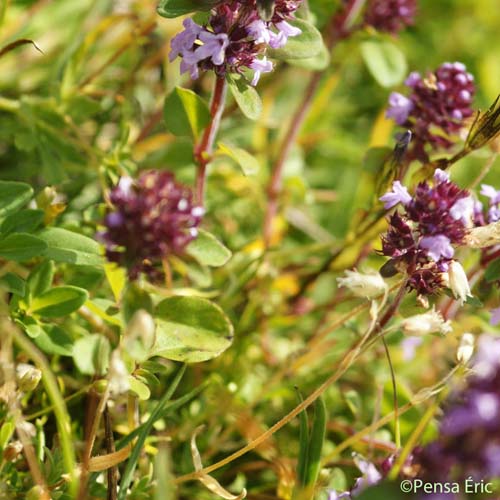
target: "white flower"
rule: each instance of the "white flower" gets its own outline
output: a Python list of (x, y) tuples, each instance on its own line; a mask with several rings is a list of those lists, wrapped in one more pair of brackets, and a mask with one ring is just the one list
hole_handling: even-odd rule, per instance
[(474, 336), (470, 333), (464, 333), (461, 339), (456, 355), (458, 362), (465, 364), (470, 360), (473, 354), (474, 350)]
[(364, 274), (354, 271), (347, 270), (344, 277), (337, 278), (338, 285), (341, 287), (346, 287), (355, 295), (360, 297), (373, 298), (383, 293), (387, 290), (387, 285), (382, 277), (379, 273)]
[(116, 395), (127, 392), (130, 388), (130, 384), (128, 379), (129, 375), (128, 371), (121, 357), (119, 350), (115, 349), (112, 354), (108, 373), (109, 387), (110, 393)]
[(465, 272), (463, 268), (460, 263), (456, 261), (452, 261), (450, 265), (448, 270), (448, 274), (449, 286), (455, 298), (459, 299), (461, 306), (468, 299), (466, 298), (472, 296), (468, 280)]
[(438, 332), (444, 334), (449, 333), (452, 329), (449, 321), (445, 321), (441, 314), (433, 309), (426, 313), (417, 315), (407, 318), (402, 321), (402, 329), (405, 334), (414, 336), (419, 335), (424, 335)]

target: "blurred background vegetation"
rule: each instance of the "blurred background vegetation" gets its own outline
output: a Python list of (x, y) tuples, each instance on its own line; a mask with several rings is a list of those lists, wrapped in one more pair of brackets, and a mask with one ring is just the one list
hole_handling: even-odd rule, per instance
[[(282, 209), (271, 258), (264, 265), (257, 259), (269, 171), (286, 127), (308, 81), (308, 70), (281, 64), (273, 74), (263, 78), (258, 89), (264, 103), (264, 113), (256, 123), (245, 119), (231, 101), (225, 112), (219, 139), (250, 151), (259, 161), (260, 169), (254, 176), (243, 176), (232, 161), (219, 158), (210, 168), (205, 226), (237, 254), (229, 265), (213, 274), (194, 268), (188, 270), (189, 280), (217, 300), (235, 324), (236, 338), (232, 347), (218, 359), (191, 367), (182, 391), (212, 376), (210, 389), (157, 429), (172, 437), (175, 475), (192, 471), (189, 440), (194, 428), (205, 422), (206, 430), (198, 440), (204, 463), (212, 463), (245, 444), (296, 404), (295, 385), (306, 396), (330, 373), (339, 356), (361, 332), (362, 322), (350, 321), (329, 333), (327, 328), (361, 301), (351, 297), (334, 303), (337, 272), (326, 272), (308, 294), (314, 308), (310, 315), (291, 314), (286, 301), (297, 292), (303, 272), (316, 269), (347, 234), (355, 216), (359, 218), (372, 201), (376, 172), (364, 157), (372, 146), (393, 146), (396, 131), (383, 115), (391, 89), (382, 87), (370, 76), (360, 52), (359, 43), (376, 35), (364, 31), (337, 45), (298, 141), (286, 163)], [(208, 99), (213, 81), (208, 75), (195, 82), (179, 76), (178, 61), (168, 62), (169, 41), (181, 28), (181, 19), (169, 20), (156, 16), (156, 1), (144, 0), (10, 0), (0, 0), (0, 48), (20, 38), (34, 41), (0, 56), (0, 179), (26, 181), (38, 191), (49, 185), (54, 186), (66, 208), (58, 217), (62, 226), (93, 235), (96, 221), (101, 217), (102, 192), (110, 178), (148, 168), (171, 169), (179, 179), (191, 183), (195, 177), (191, 142), (169, 135), (162, 121), (164, 97), (177, 85), (188, 86)], [(500, 11), (497, 0), (420, 0), (416, 24), (394, 41), (407, 58), (407, 72), (433, 70), (444, 61), (462, 61), (477, 80), (476, 108), (486, 109), (498, 95), (500, 76)], [(393, 408), (390, 375), (382, 347), (373, 349), (341, 381), (326, 392), (329, 421), (325, 457), (339, 443)], [(220, 481), (238, 491), (245, 485), (251, 492), (248, 498), (286, 498), (293, 475), (292, 461), (298, 453), (298, 422), (293, 422), (256, 451), (216, 473)], [(404, 362), (399, 346), (402, 334), (390, 338), (402, 405), (419, 390), (440, 380), (452, 366), (458, 337), (463, 331), (487, 328), (485, 316), (479, 309), (476, 315), (464, 315), (453, 336), (445, 340), (425, 339), (413, 362)], [(323, 484), (342, 488), (352, 484), (350, 451), (356, 450), (369, 457), (383, 457), (392, 450), (392, 424), (374, 433), (371, 445), (361, 439), (340, 456), (327, 460)], [(490, 154), (484, 150), (466, 158), (453, 167), (452, 176), (464, 186), (476, 176)], [(320, 29), (340, 4), (329, 0), (308, 0), (316, 23)], [(181, 498), (209, 499), (214, 496), (197, 483), (185, 483), (180, 490)], [(414, 408), (401, 417), (403, 438), (412, 431), (424, 411)], [(65, 383), (78, 388), (83, 383), (72, 366), (65, 365)], [(500, 165), (497, 161), (485, 180), (499, 188)], [(88, 285), (95, 296), (106, 293), (98, 276)], [(131, 498), (149, 498), (147, 485), (137, 486)], [(384, 261), (372, 252), (366, 267), (377, 267)], [(319, 332), (325, 332), (317, 345), (306, 344)], [(403, 313), (414, 310), (411, 300), (403, 306)], [(82, 407), (69, 407), (75, 419)], [(149, 474), (148, 462), (145, 458), (140, 469)], [(162, 387), (153, 388), (152, 400), (161, 393)], [(62, 367), (56, 357), (52, 362), (55, 370)], [(64, 273), (85, 273), (68, 267)], [(352, 264), (348, 257), (338, 267)], [(158, 444), (152, 439), (148, 453)]]

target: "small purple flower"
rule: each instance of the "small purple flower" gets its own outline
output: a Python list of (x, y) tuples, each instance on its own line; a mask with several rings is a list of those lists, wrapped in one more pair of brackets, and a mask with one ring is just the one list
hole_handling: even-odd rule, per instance
[(228, 36), (226, 33), (214, 34), (207, 31), (204, 31), (199, 34), (199, 39), (204, 43), (194, 51), (194, 55), (196, 62), (206, 59), (210, 59), (215, 66), (224, 64), (225, 50), (228, 45)]
[(491, 204), (495, 204), (500, 203), (500, 191), (495, 189), (493, 186), (482, 184), (480, 194), (489, 198)]
[(278, 30), (278, 35), (274, 44), (270, 44), (272, 48), (279, 48), (283, 46), (287, 43), (289, 37), (294, 37), (299, 35), (302, 33), (301, 29), (293, 26), (286, 21), (282, 21), (275, 24), (275, 25)]
[(448, 173), (439, 168), (434, 171), (434, 175), (433, 176), (435, 181), (439, 183), (442, 183), (450, 181), (450, 177)]
[(260, 44), (261, 43), (269, 44), (273, 33), (269, 29), (266, 23), (259, 18), (251, 23), (247, 26), (248, 35), (252, 37), (256, 43)]
[(433, 260), (437, 262), (443, 257), (447, 259), (451, 259), (454, 254), (454, 250), (450, 243), (451, 243), (449, 238), (443, 235), (437, 235), (435, 236), (428, 236), (421, 239), (419, 246), (427, 251), (427, 255)]
[(450, 213), (451, 217), (456, 220), (461, 220), (467, 225), (471, 223), (474, 212), (474, 202), (473, 197), (469, 196), (467, 197), (458, 199), (452, 207), (451, 206)]
[(392, 190), (381, 197), (380, 200), (384, 203), (384, 207), (386, 210), (392, 208), (398, 204), (406, 205), (410, 203), (412, 199), (406, 187), (402, 185), (400, 181), (393, 182)]
[(183, 22), (184, 30), (175, 36), (171, 41), (171, 50), (169, 56), (170, 63), (177, 57), (182, 56), (188, 52), (192, 51), (194, 44), (203, 28), (192, 20), (191, 18), (186, 18)]
[(256, 59), (248, 66), (255, 71), (254, 76), (251, 83), (253, 86), (257, 85), (261, 75), (263, 73), (271, 72), (273, 69), (273, 63), (269, 61), (265, 57), (261, 59)]
[(413, 104), (412, 101), (400, 93), (396, 92), (392, 92), (389, 97), (389, 107), (386, 112), (386, 117), (394, 119), (395, 122), (400, 125), (404, 124), (407, 120), (409, 115), (413, 108)]

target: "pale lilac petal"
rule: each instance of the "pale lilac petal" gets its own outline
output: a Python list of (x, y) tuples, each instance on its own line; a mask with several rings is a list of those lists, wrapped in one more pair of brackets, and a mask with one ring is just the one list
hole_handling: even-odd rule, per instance
[(386, 112), (386, 117), (394, 119), (397, 124), (401, 125), (405, 123), (408, 117), (414, 106), (411, 100), (403, 95), (397, 92), (392, 92), (389, 97), (389, 107)]
[(500, 307), (499, 307), (490, 311), (491, 313), (490, 324), (494, 326), (500, 324)]
[(198, 62), (205, 59), (210, 58), (214, 65), (222, 65), (224, 62), (225, 54), (225, 50), (229, 42), (227, 33), (214, 34), (206, 31), (200, 34), (199, 39), (204, 43), (193, 52)]
[(261, 75), (263, 73), (271, 72), (273, 69), (273, 64), (270, 60), (269, 62), (265, 56), (261, 59), (256, 59), (248, 66), (255, 71), (251, 84), (254, 86), (257, 85)]
[(204, 29), (190, 18), (186, 18), (183, 23), (185, 30), (176, 35), (171, 41), (171, 50), (169, 56), (170, 63), (178, 56), (188, 51), (192, 51), (194, 43), (201, 32)]
[(297, 36), (301, 34), (302, 30), (297, 27), (292, 26), (292, 25), (285, 21), (281, 21), (275, 24), (276, 28), (277, 27), (280, 32), (284, 33), (287, 38)]
[(493, 186), (482, 184), (480, 194), (489, 198), (490, 198), (490, 203), (493, 204), (500, 203), (500, 191), (495, 189)]
[(413, 72), (412, 71), (405, 81), (405, 85), (412, 88), (416, 86), (421, 80), (421, 75), (417, 72)]
[(413, 336), (409, 336), (404, 339), (400, 344), (403, 352), (402, 355), (404, 361), (411, 361), (415, 356), (416, 352), (416, 348), (421, 345), (423, 341), (423, 337)]
[(434, 171), (434, 180), (439, 183), (448, 182), (450, 181), (450, 177), (448, 173), (439, 168)]
[(395, 181), (392, 186), (392, 190), (379, 198), (384, 204), (384, 208), (389, 209), (395, 206), (399, 203), (406, 205), (411, 202), (412, 198), (408, 191), (406, 187), (402, 185), (400, 181)]
[(448, 237), (441, 235), (435, 236), (428, 236), (421, 239), (420, 244), (420, 248), (427, 250), (427, 254), (430, 258), (436, 262), (440, 260), (442, 256), (447, 259), (452, 258), (454, 254), (454, 250)]
[(253, 38), (256, 43), (264, 43), (269, 44), (273, 33), (268, 29), (267, 25), (261, 19), (254, 21), (248, 25), (247, 29), (249, 36)]
[(468, 195), (468, 197), (457, 200), (450, 210), (451, 217), (455, 220), (461, 220), (466, 223), (471, 220), (474, 212), (474, 201), (472, 197)]

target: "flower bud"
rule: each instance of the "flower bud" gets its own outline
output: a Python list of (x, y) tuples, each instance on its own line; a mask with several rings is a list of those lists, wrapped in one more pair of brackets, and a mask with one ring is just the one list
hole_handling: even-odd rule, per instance
[(148, 312), (143, 309), (141, 309), (135, 312), (127, 326), (126, 337), (131, 340), (140, 339), (144, 347), (147, 350), (151, 349), (155, 341), (155, 323), (153, 317)]
[(41, 379), (42, 373), (39, 369), (29, 364), (23, 363), (17, 364), (16, 371), (17, 381), (19, 389), (23, 392), (29, 392), (34, 390), (37, 386)]
[(452, 329), (449, 321), (445, 321), (441, 314), (433, 309), (426, 313), (407, 318), (402, 321), (402, 329), (405, 334), (414, 336), (430, 334), (431, 333), (439, 333), (444, 334), (449, 333)]
[(129, 379), (128, 381), (129, 374), (124, 362), (121, 357), (119, 350), (115, 349), (112, 354), (111, 357), (108, 374), (109, 384), (109, 389), (111, 394), (118, 395), (127, 392), (130, 388)]
[(474, 336), (470, 333), (464, 333), (461, 339), (456, 355), (457, 360), (459, 363), (466, 364), (471, 358), (473, 354), (474, 350)]
[(449, 267), (448, 272), (449, 285), (452, 292), (455, 297), (459, 300), (461, 305), (467, 300), (467, 297), (472, 297), (471, 292), (467, 276), (463, 268), (460, 263), (456, 261), (452, 261)]
[(387, 285), (382, 277), (379, 273), (364, 274), (354, 271), (347, 270), (344, 277), (336, 278), (339, 286), (348, 288), (353, 294), (360, 297), (373, 298), (387, 291)]

